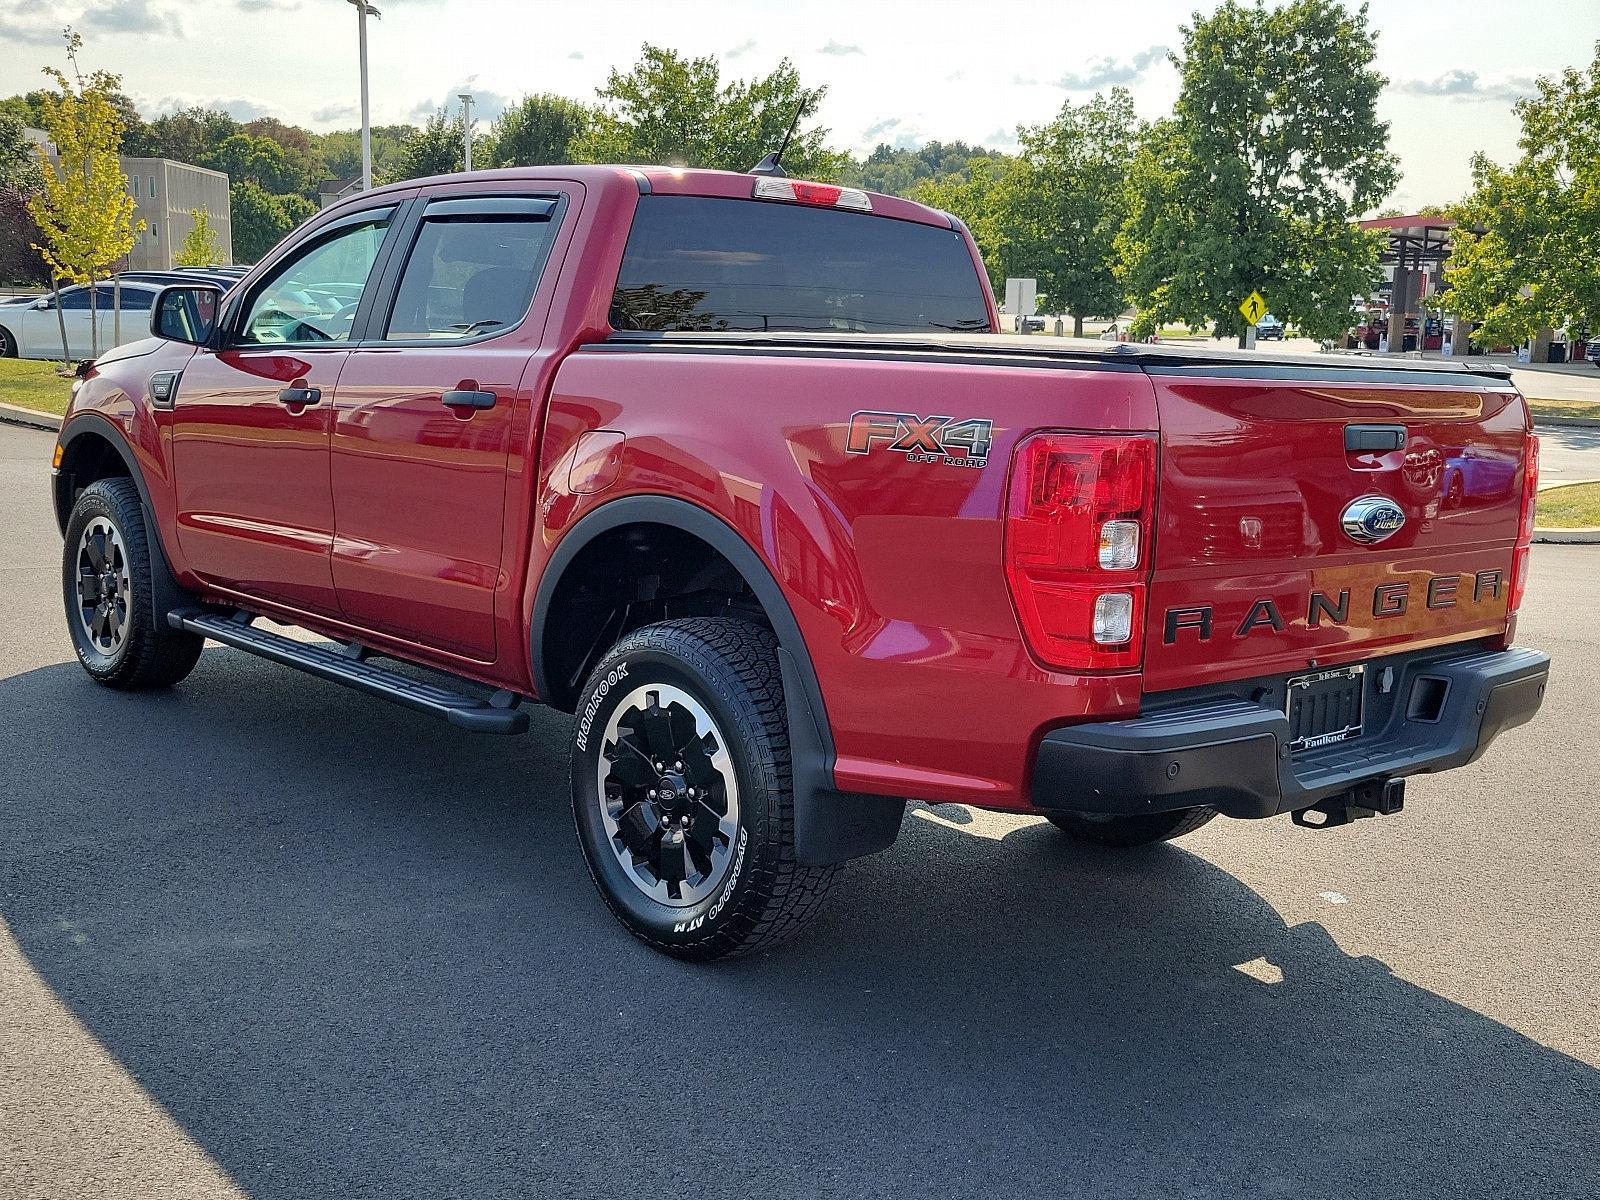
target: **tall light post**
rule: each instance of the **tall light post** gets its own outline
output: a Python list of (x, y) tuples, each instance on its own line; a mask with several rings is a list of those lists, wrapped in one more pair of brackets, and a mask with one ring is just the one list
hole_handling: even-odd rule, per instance
[(463, 92), (457, 96), (462, 102), (462, 113), (464, 156), (464, 170), (470, 172), (472, 168), (472, 117), (473, 97), (470, 92)]
[(367, 17), (381, 18), (381, 12), (367, 0), (348, 0), (358, 11), (360, 79), (361, 130), (363, 190), (370, 190), (373, 186), (368, 75), (367, 30)]

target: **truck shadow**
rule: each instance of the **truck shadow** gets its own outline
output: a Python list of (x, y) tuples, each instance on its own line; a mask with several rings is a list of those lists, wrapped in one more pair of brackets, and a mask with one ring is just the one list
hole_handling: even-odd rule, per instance
[(1041, 823), (995, 839), (912, 818), (893, 852), (849, 869), (826, 916), (795, 944), (756, 959), (695, 969), (650, 954), (614, 925), (591, 888), (572, 835), (565, 797), (565, 719), (537, 713), (533, 738), (485, 740), (216, 649), (182, 689), (158, 696), (120, 696), (91, 687), (71, 663), (0, 681), (0, 709), (29, 730), (0, 809), (0, 915), (55, 996), (250, 1196), (1063, 1196), (1577, 1196), (1600, 1189), (1600, 1072), (1341, 950), (1317, 923), (1288, 926), (1261, 897), (1201, 857), (1172, 845), (1120, 856), (1077, 847)]

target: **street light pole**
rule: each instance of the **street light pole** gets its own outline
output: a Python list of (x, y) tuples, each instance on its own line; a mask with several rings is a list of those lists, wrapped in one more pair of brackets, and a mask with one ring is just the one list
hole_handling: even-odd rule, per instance
[(348, 0), (358, 11), (362, 164), (363, 191), (373, 188), (368, 72), (367, 33), (366, 18), (370, 15), (375, 18), (381, 18), (381, 13), (367, 0)]
[(470, 172), (472, 168), (472, 115), (473, 97), (470, 92), (465, 92), (458, 95), (463, 105), (462, 113), (464, 154), (464, 170)]

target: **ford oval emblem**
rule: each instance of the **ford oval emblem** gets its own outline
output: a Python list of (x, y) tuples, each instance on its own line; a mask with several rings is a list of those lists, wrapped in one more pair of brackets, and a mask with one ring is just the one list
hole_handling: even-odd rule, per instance
[(1354, 541), (1364, 544), (1375, 544), (1391, 536), (1405, 524), (1405, 513), (1395, 502), (1383, 496), (1369, 495), (1352, 500), (1344, 509), (1341, 518), (1343, 531)]

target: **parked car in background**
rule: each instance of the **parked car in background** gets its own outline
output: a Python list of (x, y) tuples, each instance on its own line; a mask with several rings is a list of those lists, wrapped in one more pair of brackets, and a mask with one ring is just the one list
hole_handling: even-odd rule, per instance
[(1258, 322), (1256, 328), (1258, 341), (1265, 340), (1283, 340), (1285, 333), (1284, 323), (1269, 313)]
[[(149, 336), (150, 309), (155, 296), (166, 285), (188, 282), (218, 282), (220, 287), (232, 285), (193, 276), (176, 275), (158, 282), (125, 279), (117, 290), (108, 281), (96, 284), (95, 319), (100, 334), (97, 341), (91, 337), (91, 301), (89, 285), (77, 285), (60, 290), (59, 312), (54, 293), (0, 306), (0, 357), (61, 359), (64, 324), (69, 358), (80, 359)], [(112, 307), (115, 291), (120, 290), (120, 322)]]

